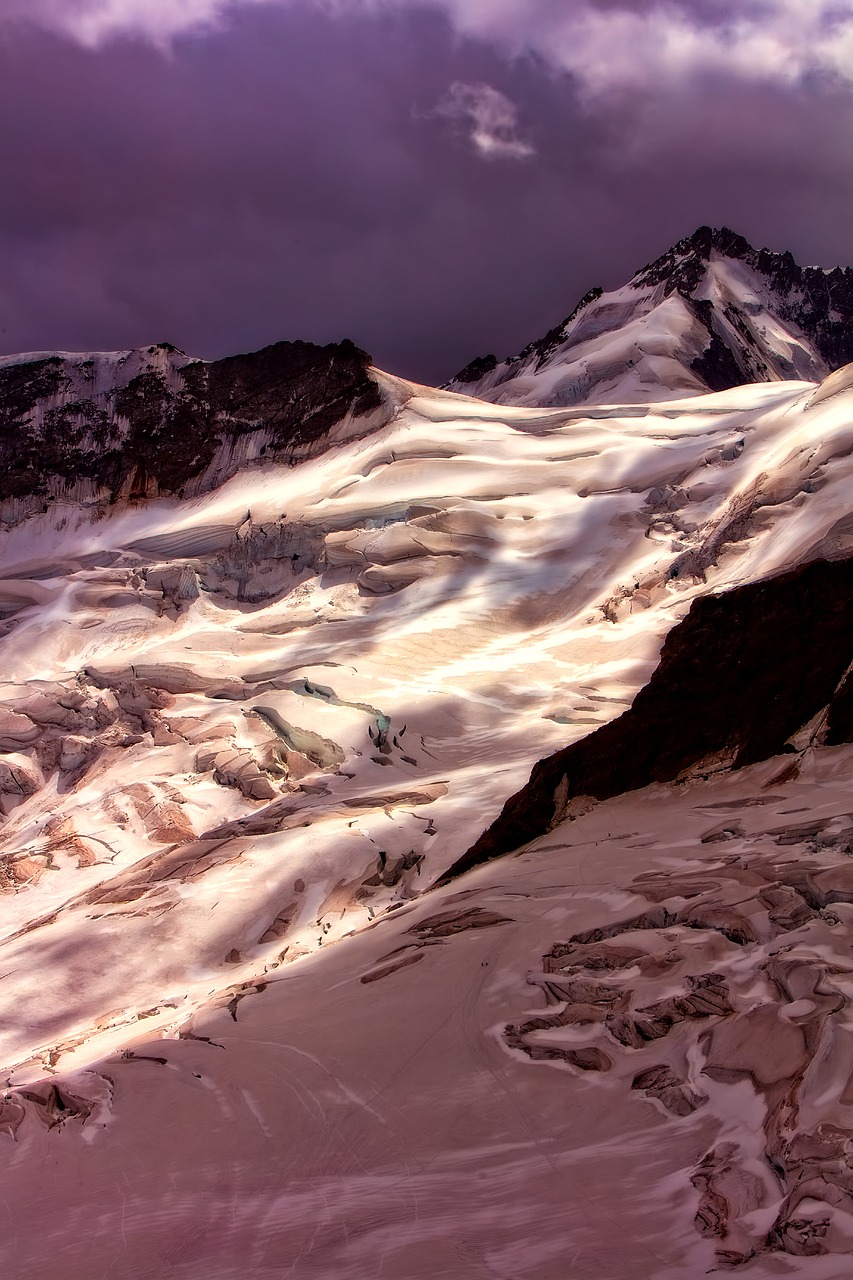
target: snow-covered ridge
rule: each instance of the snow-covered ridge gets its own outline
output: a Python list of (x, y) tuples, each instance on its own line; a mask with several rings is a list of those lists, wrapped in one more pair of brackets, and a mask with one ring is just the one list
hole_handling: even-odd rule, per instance
[(730, 230), (703, 227), (636, 274), (624, 288), (606, 293), (592, 289), (563, 323), (513, 357), (499, 363), (494, 356), (478, 357), (446, 387), (503, 404), (534, 405), (646, 402), (723, 389), (745, 383), (803, 378), (818, 379), (853, 359), (853, 269), (800, 268), (790, 255), (755, 249)]

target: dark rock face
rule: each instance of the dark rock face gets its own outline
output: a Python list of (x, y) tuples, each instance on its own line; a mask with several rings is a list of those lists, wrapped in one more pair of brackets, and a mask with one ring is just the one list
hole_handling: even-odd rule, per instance
[(691, 370), (701, 378), (711, 391), (723, 391), (750, 379), (750, 375), (756, 371), (747, 366), (742, 354), (740, 359), (715, 331), (713, 325), (713, 304), (709, 301), (698, 301), (690, 299), (690, 303), (692, 310), (708, 333), (709, 342), (702, 354), (693, 360), (690, 366)]
[(826, 708), (825, 742), (853, 741), (853, 685), (848, 670), (853, 659), (853, 560), (835, 562), (817, 561), (782, 576), (695, 601), (687, 617), (668, 634), (657, 670), (626, 713), (580, 741), (536, 764), (528, 784), (507, 802), (497, 820), (441, 878), (441, 883), (541, 836), (564, 817), (573, 798), (586, 797), (602, 800), (655, 783), (671, 782), (688, 770), (729, 764), (736, 769), (793, 749), (788, 740)]
[(475, 358), (461, 371), (456, 376), (456, 381), (465, 384), (470, 384), (478, 381), (489, 374), (497, 367), (498, 362), (494, 353), (484, 356)]
[(45, 495), (53, 485), (88, 480), (112, 497), (141, 498), (158, 493), (177, 493), (210, 464), (220, 443), (263, 428), (272, 434), (268, 454), (275, 457), (314, 443), (349, 411), (363, 415), (381, 404), (379, 389), (369, 375), (370, 357), (349, 341), (322, 347), (303, 342), (279, 343), (257, 352), (208, 363), (189, 359), (166, 344), (116, 360), (107, 381), (95, 358), (82, 360), (58, 355), (0, 367), (0, 500)]

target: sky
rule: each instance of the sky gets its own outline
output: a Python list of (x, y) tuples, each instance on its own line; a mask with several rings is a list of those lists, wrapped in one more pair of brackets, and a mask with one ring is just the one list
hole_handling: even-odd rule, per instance
[(613, 288), (701, 224), (729, 225), (756, 245), (791, 251), (802, 264), (853, 264), (853, 0), (44, 0), (0, 0), (0, 351), (117, 349), (165, 340), (208, 359), (296, 337), (323, 343), (351, 337), (383, 368), (423, 382), (441, 383), (478, 354), (511, 354), (565, 317), (590, 286)]

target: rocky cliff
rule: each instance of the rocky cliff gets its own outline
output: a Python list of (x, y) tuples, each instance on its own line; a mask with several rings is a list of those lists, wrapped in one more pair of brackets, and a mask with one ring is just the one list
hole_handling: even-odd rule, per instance
[(18, 499), (23, 511), (67, 492), (110, 501), (203, 491), (224, 480), (250, 458), (299, 461), (322, 450), (332, 430), (347, 418), (366, 431), (370, 414), (381, 407), (380, 390), (370, 374), (370, 357), (349, 341), (322, 347), (302, 342), (281, 342), (254, 353), (209, 362), (191, 359), (168, 344), (120, 353), (81, 355), (45, 353), (0, 359), (0, 503)]

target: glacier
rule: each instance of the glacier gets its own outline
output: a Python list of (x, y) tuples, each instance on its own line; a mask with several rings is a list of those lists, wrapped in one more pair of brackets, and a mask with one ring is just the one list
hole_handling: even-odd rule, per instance
[[(0, 1139), (5, 1149), (3, 1274), (37, 1280), (59, 1264), (65, 1277), (471, 1277), (684, 1280), (716, 1268), (847, 1280), (853, 1248), (849, 994), (853, 848), (850, 595), (853, 368), (787, 343), (784, 318), (762, 324), (768, 350), (792, 352), (792, 369), (720, 390), (677, 384), (655, 399), (608, 397), (634, 383), (601, 381), (602, 402), (546, 405), (481, 398), (418, 385), (370, 366), (357, 348), (273, 349), (222, 370), (165, 347), (98, 357), (42, 353), (5, 362), (17, 379), (58, 372), (18, 413), (33, 462), (0, 496), (0, 839)], [(173, 415), (167, 467), (155, 429), (190, 397), (212, 432), (202, 457)], [(116, 410), (116, 391), (155, 385), (156, 413)], [(692, 731), (713, 720), (725, 686), (729, 719), (721, 746)], [(282, 405), (318, 425), (295, 444)], [(41, 465), (74, 422), (65, 466)], [(108, 467), (99, 454), (99, 430), (117, 442)]]

